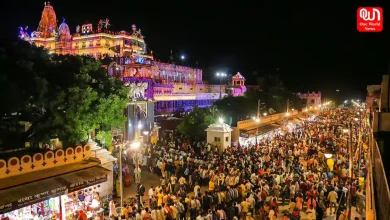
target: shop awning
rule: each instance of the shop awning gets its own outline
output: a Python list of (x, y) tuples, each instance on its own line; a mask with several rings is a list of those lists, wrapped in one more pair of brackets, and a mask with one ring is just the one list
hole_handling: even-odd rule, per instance
[(45, 200), (72, 192), (107, 181), (107, 176), (111, 171), (99, 166), (90, 168), (49, 178), (2, 190), (0, 190), (0, 214), (4, 213), (37, 203)]
[(279, 125), (275, 123), (271, 124), (270, 124), (263, 126), (262, 126), (257, 129), (257, 128), (244, 129), (243, 128), (241, 133), (245, 133), (246, 134), (245, 136), (249, 137), (255, 135), (257, 131), (258, 133), (258, 135), (264, 134), (276, 129), (279, 128)]

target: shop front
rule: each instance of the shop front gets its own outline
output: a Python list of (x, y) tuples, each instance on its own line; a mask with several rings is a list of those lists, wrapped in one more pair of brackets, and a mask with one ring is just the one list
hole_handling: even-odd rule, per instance
[(45, 179), (6, 189), (0, 190), (0, 219), (18, 220), (33, 219), (50, 219), (69, 220), (78, 219), (79, 214), (91, 219), (96, 215), (103, 216), (103, 210), (101, 207), (99, 192), (100, 184), (107, 181), (107, 176), (111, 171), (98, 166), (94, 167), (62, 175)]
[(273, 123), (275, 124), (271, 124), (260, 127), (257, 129), (249, 129), (251, 130), (243, 129), (240, 131), (240, 135), (239, 140), (240, 145), (245, 147), (256, 146), (256, 143), (260, 143), (262, 140), (272, 136), (280, 132), (280, 129), (278, 129), (280, 125)]

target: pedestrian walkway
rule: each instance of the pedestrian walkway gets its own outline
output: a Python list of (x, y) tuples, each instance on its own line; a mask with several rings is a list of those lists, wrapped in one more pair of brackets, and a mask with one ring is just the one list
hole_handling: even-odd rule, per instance
[[(143, 201), (144, 201), (148, 202), (149, 200), (147, 193), (147, 192), (152, 186), (155, 187), (161, 183), (160, 177), (155, 174), (148, 171), (143, 171), (142, 174), (141, 184), (144, 186), (146, 191), (143, 197)], [(128, 187), (124, 187), (124, 199), (126, 200), (127, 198), (136, 197), (136, 185), (137, 184), (133, 183)], [(288, 212), (288, 204), (282, 206), (282, 200), (280, 197), (278, 201), (279, 208), (278, 219), (282, 218), (284, 214)], [(306, 208), (306, 203), (303, 207), (303, 211), (300, 212), (301, 220), (308, 220), (307, 215), (305, 211), (307, 207)], [(361, 220), (363, 220), (362, 219), (360, 214), (356, 212), (356, 208), (352, 206), (352, 219), (356, 219), (354, 218), (357, 217)], [(326, 217), (322, 218), (325, 220), (333, 220), (335, 219), (335, 215), (329, 215), (330, 213), (329, 207), (326, 211)], [(204, 192), (208, 190), (208, 187), (204, 186), (205, 187), (201, 187), (201, 191)], [(194, 195), (194, 193), (191, 189), (191, 191), (189, 194), (190, 197)]]

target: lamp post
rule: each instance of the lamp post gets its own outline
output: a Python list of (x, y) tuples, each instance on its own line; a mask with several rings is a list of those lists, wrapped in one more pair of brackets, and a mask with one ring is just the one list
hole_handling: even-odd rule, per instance
[(143, 133), (146, 137), (146, 143), (149, 144), (149, 131), (145, 130), (144, 132), (143, 130)]
[[(139, 192), (140, 184), (140, 178), (141, 180), (139, 173), (139, 159), (137, 154), (136, 153), (135, 162), (135, 166), (136, 174), (135, 172), (136, 178), (136, 183), (137, 201), (137, 206), (139, 210), (141, 206), (140, 190)], [(138, 150), (140, 148), (141, 144), (140, 142), (136, 141), (134, 141), (130, 146), (131, 148), (134, 152)]]
[(216, 75), (219, 79), (220, 91), (220, 100), (222, 97), (222, 78), (224, 78), (228, 75), (225, 73), (221, 72), (217, 72)]
[[(119, 173), (120, 177), (119, 175), (120, 183), (120, 204), (122, 209), (123, 205), (123, 178), (122, 161), (122, 151), (124, 146), (126, 146), (127, 142), (123, 143), (125, 144), (120, 144), (119, 147), (119, 167), (120, 171)], [(124, 153), (126, 153), (125, 151)]]
[(349, 144), (348, 148), (349, 154), (349, 162), (350, 160), (349, 169), (349, 174), (350, 180), (349, 184), (348, 197), (348, 206), (349, 204), (348, 211), (348, 219), (350, 220), (351, 218), (352, 199), (352, 193), (351, 195), (353, 173), (353, 165), (352, 148), (352, 124), (350, 120), (349, 125)]

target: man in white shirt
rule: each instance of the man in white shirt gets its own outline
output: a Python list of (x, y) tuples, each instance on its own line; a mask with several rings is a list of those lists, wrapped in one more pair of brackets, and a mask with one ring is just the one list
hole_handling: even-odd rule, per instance
[(292, 184), (290, 186), (290, 199), (294, 199), (295, 193), (295, 186), (296, 185)]
[(182, 185), (186, 184), (186, 179), (182, 176), (179, 180), (179, 181), (180, 186), (184, 186)]
[(194, 187), (194, 192), (195, 196), (196, 194), (199, 188), (200, 189), (201, 188), (197, 182), (196, 185)]
[(153, 187), (152, 185), (148, 192), (149, 200), (149, 206), (152, 202), (152, 200), (155, 196), (155, 191)]

